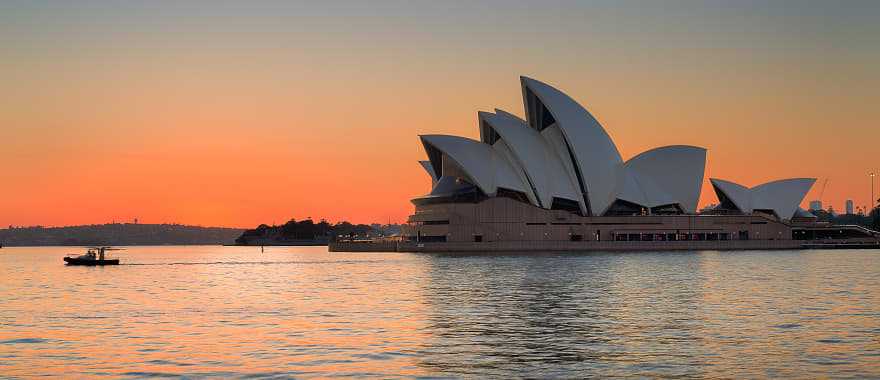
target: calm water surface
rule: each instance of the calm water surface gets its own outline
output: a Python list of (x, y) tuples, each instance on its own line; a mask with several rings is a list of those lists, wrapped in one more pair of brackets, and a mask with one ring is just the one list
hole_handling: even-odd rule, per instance
[(197, 247), (132, 247), (118, 254), (124, 265), (100, 268), (64, 267), (61, 257), (81, 250), (72, 248), (0, 248), (0, 377), (64, 376), (77, 377), (343, 377), (589, 377), (634, 376), (690, 378), (719, 377), (880, 377), (880, 251), (810, 251), (497, 255), (460, 256), (394, 253), (328, 253), (324, 247), (266, 248), (201, 246)]

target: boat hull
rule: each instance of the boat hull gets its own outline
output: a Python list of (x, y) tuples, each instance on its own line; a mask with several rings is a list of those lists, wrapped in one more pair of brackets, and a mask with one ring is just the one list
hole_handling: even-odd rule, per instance
[(89, 259), (82, 259), (71, 257), (64, 257), (64, 260), (67, 265), (90, 266), (119, 265), (119, 260), (117, 259), (93, 260)]

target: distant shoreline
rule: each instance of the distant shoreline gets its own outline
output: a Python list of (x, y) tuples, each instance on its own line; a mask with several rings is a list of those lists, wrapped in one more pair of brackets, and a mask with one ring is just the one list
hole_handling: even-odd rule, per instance
[(98, 245), (117, 246), (209, 245), (231, 244), (245, 230), (240, 228), (212, 227), (193, 226), (174, 224), (159, 224), (111, 223), (111, 224), (58, 227), (47, 227), (37, 226), (0, 229), (0, 246), (7, 247), (33, 246), (37, 247), (56, 246), (94, 246)]

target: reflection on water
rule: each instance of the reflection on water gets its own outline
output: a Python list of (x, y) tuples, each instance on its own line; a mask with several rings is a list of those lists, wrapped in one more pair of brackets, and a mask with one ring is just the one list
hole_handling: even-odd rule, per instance
[(80, 377), (125, 376), (307, 377), (312, 376), (582, 377), (587, 376), (712, 377), (880, 377), (880, 251), (809, 251), (502, 255), (463, 256), (391, 253), (327, 253), (324, 247), (267, 248), (265, 254), (251, 247), (135, 247), (119, 253), (124, 265), (103, 268), (63, 267), (61, 258), (70, 248), (3, 248), (0, 252), (0, 376), (75, 375)]

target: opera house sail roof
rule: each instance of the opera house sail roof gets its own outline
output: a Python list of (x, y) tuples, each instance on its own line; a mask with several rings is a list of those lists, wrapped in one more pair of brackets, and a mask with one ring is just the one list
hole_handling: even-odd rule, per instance
[[(595, 117), (575, 100), (556, 88), (534, 79), (521, 77), (525, 119), (501, 110), (478, 113), (479, 141), (462, 137), (443, 135), (424, 135), (419, 137), (429, 158), (422, 165), (432, 179), (432, 192), (413, 202), (455, 202), (466, 198), (472, 201), (492, 197), (511, 197), (544, 209), (561, 209), (587, 216), (651, 214), (696, 214), (704, 176), (707, 151), (701, 147), (677, 145), (654, 148), (624, 161), (612, 139)], [(795, 179), (773, 182), (750, 189), (730, 182), (712, 179), (712, 183), (725, 207), (737, 212), (771, 211), (781, 218), (790, 218), (812, 184), (814, 179)]]
[(732, 210), (748, 214), (757, 211), (771, 212), (781, 219), (789, 219), (796, 215), (799, 205), (809, 190), (815, 182), (815, 178), (796, 178), (773, 181), (750, 188), (728, 181), (712, 178), (710, 180), (723, 209)]

